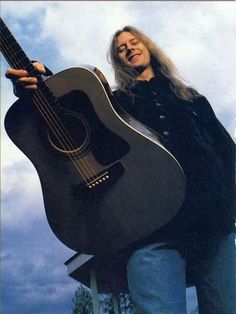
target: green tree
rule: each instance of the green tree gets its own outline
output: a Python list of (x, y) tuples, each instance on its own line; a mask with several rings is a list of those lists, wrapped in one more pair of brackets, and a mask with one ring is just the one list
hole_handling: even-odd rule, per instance
[[(121, 314), (135, 314), (133, 304), (129, 294), (125, 293), (120, 293), (118, 296), (118, 301), (117, 299), (119, 312)], [(114, 313), (114, 306), (111, 293), (110, 294), (105, 295), (105, 296), (101, 302), (102, 311), (101, 313), (115, 314)]]
[(72, 310), (73, 310), (72, 314), (93, 314), (93, 309), (92, 298), (90, 290), (85, 287), (82, 285), (80, 285), (75, 292), (74, 296), (72, 300), (73, 304)]
[(107, 294), (103, 295), (103, 297), (101, 301), (101, 307), (102, 313), (110, 314), (114, 314), (114, 306), (112, 300), (112, 295), (110, 294)]
[[(93, 309), (92, 298), (90, 289), (87, 288), (82, 285), (79, 285), (79, 286), (75, 292), (74, 296), (72, 300), (73, 304), (72, 311), (73, 314), (94, 314)], [(117, 299), (119, 311), (120, 314), (135, 314), (132, 301), (131, 302), (130, 296), (129, 294), (121, 293), (118, 296), (118, 301)], [(100, 313), (103, 314), (113, 314), (115, 313), (114, 306), (112, 298), (112, 294), (99, 294), (100, 308)]]
[(119, 296), (119, 307), (122, 314), (134, 314), (134, 306), (130, 297), (130, 294), (126, 293), (120, 293)]

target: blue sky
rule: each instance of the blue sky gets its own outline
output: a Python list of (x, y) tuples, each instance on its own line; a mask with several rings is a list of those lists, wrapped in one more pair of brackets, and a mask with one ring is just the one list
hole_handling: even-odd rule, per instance
[[(235, 107), (236, 97), (235, 90), (236, 56), (235, 33), (236, 29), (235, 10), (235, 2), (188, 2), (122, 1), (109, 2), (35, 1), (3, 1), (1, 5), (1, 15), (29, 57), (43, 62), (55, 73), (66, 68), (83, 64), (95, 65), (104, 73), (110, 85), (115, 85), (112, 70), (106, 59), (106, 54), (111, 36), (118, 29), (127, 24), (136, 26), (149, 35), (173, 60), (185, 80), (208, 98), (218, 117), (233, 137), (235, 134)], [(8, 64), (2, 58), (1, 69), (1, 94), (2, 180), (2, 243), (3, 313), (36, 314), (48, 314), (54, 312), (58, 314), (70, 313), (73, 294), (78, 284), (67, 276), (64, 262), (75, 253), (58, 241), (52, 232), (47, 222), (43, 206), (41, 190), (37, 174), (32, 164), (14, 145), (8, 138), (4, 130), (3, 123), (4, 115), (16, 98), (12, 95), (11, 83), (3, 77)], [(188, 288), (188, 298), (189, 314), (196, 304), (194, 290)]]

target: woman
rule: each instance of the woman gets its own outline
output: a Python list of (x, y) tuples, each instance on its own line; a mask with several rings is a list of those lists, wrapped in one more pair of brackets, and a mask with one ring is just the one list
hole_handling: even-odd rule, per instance
[[(114, 92), (114, 96), (118, 103), (131, 115), (159, 134), (162, 142), (178, 160), (185, 172), (187, 183), (186, 199), (181, 209), (174, 219), (160, 230), (146, 238), (132, 245), (129, 259), (127, 265), (127, 273), (130, 291), (137, 313), (171, 313), (175, 314), (186, 313), (186, 281), (196, 286), (200, 313), (219, 313), (232, 314), (236, 312), (234, 301), (235, 286), (234, 281), (234, 214), (233, 209), (234, 201), (233, 197), (234, 181), (233, 171), (234, 157), (234, 143), (224, 128), (217, 119), (207, 99), (183, 83), (178, 76), (173, 64), (169, 59), (149, 38), (133, 27), (127, 26), (115, 33), (112, 40), (110, 50), (110, 57), (115, 73), (118, 89)], [(7, 69), (6, 76), (14, 81), (20, 95), (25, 88), (34, 90), (38, 87), (36, 78), (27, 77), (27, 73), (22, 70)], [(46, 71), (43, 65), (35, 64), (38, 71), (42, 73)]]

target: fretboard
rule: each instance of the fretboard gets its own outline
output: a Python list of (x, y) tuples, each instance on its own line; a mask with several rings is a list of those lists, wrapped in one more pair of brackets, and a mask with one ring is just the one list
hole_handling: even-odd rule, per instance
[(38, 81), (38, 90), (36, 90), (33, 96), (33, 100), (38, 96), (38, 103), (43, 101), (52, 106), (58, 105), (58, 101), (53, 95), (50, 90), (42, 79), (40, 74), (35, 69), (32, 63), (14, 37), (2, 19), (0, 17), (0, 48), (1, 52), (10, 66), (15, 69), (26, 69), (29, 74), (29, 76), (33, 76), (37, 77)]
[(9, 65), (14, 68), (17, 69), (23, 69), (27, 70), (30, 75), (31, 76), (35, 76), (35, 71), (31, 61), (29, 59), (16, 40), (6, 25), (0, 17), (0, 47), (1, 51)]

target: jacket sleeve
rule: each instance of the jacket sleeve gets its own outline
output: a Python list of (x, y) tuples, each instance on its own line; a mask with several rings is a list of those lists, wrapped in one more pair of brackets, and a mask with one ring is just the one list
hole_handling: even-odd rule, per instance
[[(50, 69), (45, 66), (47, 65), (44, 65), (46, 72), (46, 73), (41, 76), (43, 76), (47, 77), (53, 75), (53, 73)], [(32, 63), (37, 62), (39, 61), (36, 60), (31, 60)]]
[(215, 147), (216, 149), (219, 153), (224, 154), (225, 149), (229, 148), (230, 147), (232, 151), (235, 149), (235, 144), (233, 140), (229, 134), (221, 123), (216, 116), (210, 104), (206, 98), (207, 97), (201, 96), (197, 96), (197, 97), (193, 104), (192, 110), (196, 112), (203, 123), (207, 128), (214, 142)]
[(223, 161), (225, 168), (226, 178), (226, 182), (227, 198), (230, 202), (234, 213), (235, 211), (235, 144), (233, 140), (229, 134), (221, 123), (217, 118), (210, 104), (207, 99), (203, 96), (198, 96), (196, 100), (193, 104), (192, 109), (198, 114), (204, 125), (207, 129), (213, 143), (215, 152), (220, 155)]

